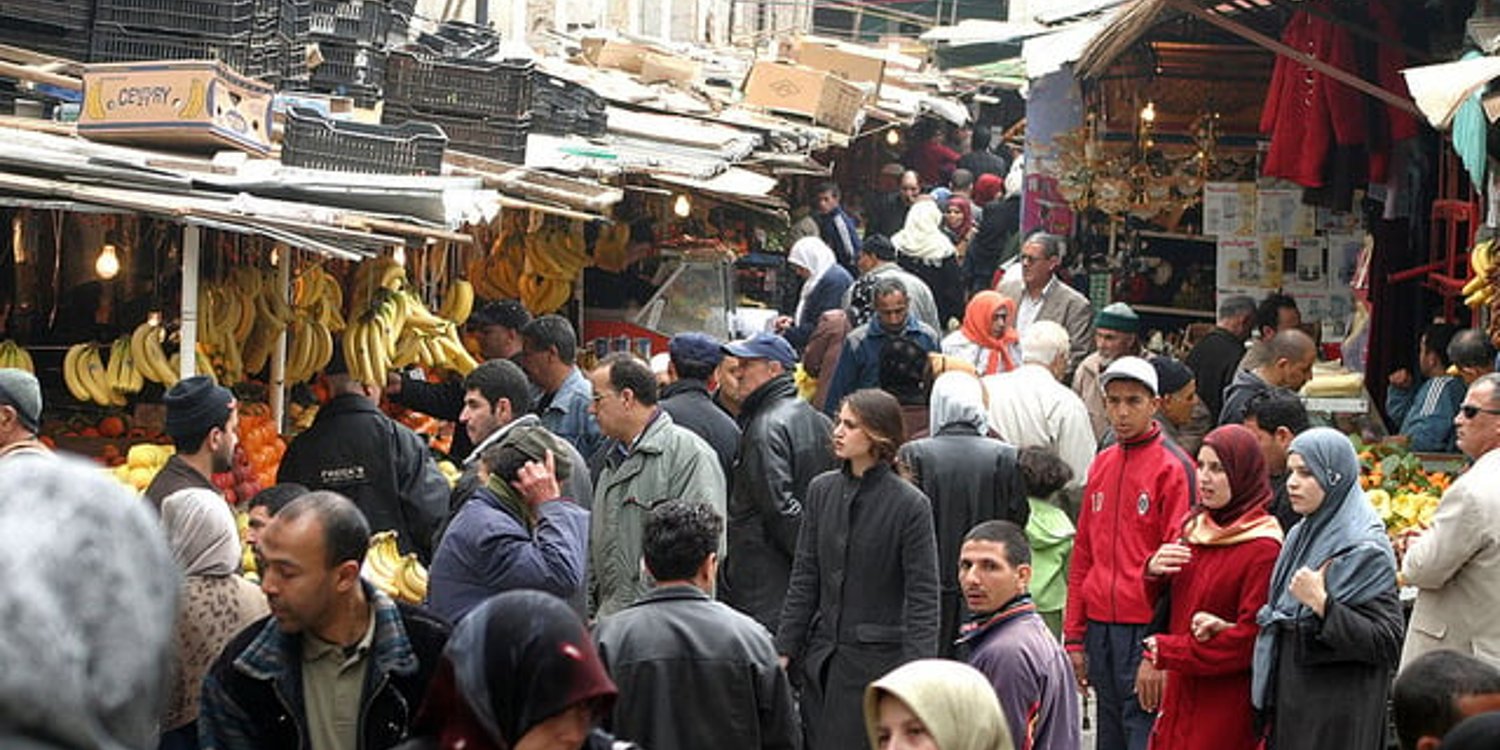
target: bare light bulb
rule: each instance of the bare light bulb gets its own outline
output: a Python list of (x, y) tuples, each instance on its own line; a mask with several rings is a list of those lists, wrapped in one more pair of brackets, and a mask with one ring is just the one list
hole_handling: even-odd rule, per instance
[(1149, 123), (1153, 123), (1156, 118), (1156, 111), (1154, 107), (1154, 102), (1148, 102), (1140, 113), (1140, 119), (1144, 122)]
[(894, 147), (900, 144), (900, 132), (893, 128), (887, 131), (886, 140), (887, 144)]
[(679, 194), (675, 200), (673, 206), (673, 211), (676, 216), (680, 218), (687, 218), (691, 213), (691, 202), (686, 194)]
[(279, 266), (280, 254), (279, 246), (273, 246), (270, 255), (270, 264), (274, 267)]
[(96, 271), (100, 278), (106, 280), (113, 279), (118, 273), (120, 269), (120, 262), (114, 245), (106, 244), (102, 248), (95, 265)]
[(392, 255), (392, 259), (396, 264), (404, 267), (407, 260), (406, 254), (404, 246), (397, 246)]

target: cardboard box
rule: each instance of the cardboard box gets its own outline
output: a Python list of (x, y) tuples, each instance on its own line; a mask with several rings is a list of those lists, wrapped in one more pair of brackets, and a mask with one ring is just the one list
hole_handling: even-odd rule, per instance
[(862, 122), (867, 95), (864, 89), (823, 71), (779, 62), (763, 61), (755, 64), (747, 77), (744, 89), (744, 103), (770, 110), (796, 113), (809, 116), (817, 123), (843, 133), (855, 133)]
[(878, 89), (883, 80), (886, 62), (883, 58), (834, 44), (808, 39), (800, 39), (793, 47), (793, 59), (801, 65), (831, 73), (850, 82), (863, 82), (872, 84)]
[(271, 152), (273, 87), (246, 77), (217, 61), (166, 61), (156, 62), (97, 64), (87, 66), (83, 76), (84, 100), (77, 126), (79, 134), (94, 140), (159, 145), (181, 150), (211, 151), (231, 147), (261, 156)]
[(643, 69), (644, 57), (657, 51), (649, 46), (609, 40), (597, 52), (597, 66), (607, 68), (612, 68), (639, 75)]
[(699, 78), (701, 65), (696, 61), (672, 55), (653, 53), (646, 53), (642, 58), (642, 70), (640, 76), (643, 83), (651, 83), (663, 81), (690, 84)]

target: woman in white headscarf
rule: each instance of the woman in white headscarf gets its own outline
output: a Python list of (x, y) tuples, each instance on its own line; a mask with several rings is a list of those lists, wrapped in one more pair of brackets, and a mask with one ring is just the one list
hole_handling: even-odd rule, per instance
[(937, 659), (927, 659), (910, 662), (890, 672), (866, 688), (864, 700), (865, 722), (871, 750), (1010, 750), (1014, 748), (994, 687), (977, 669), (961, 662)]
[(890, 238), (897, 251), (899, 264), (909, 272), (919, 277), (934, 293), (940, 321), (946, 326), (951, 319), (962, 318), (965, 294), (962, 273), (957, 260), (955, 247), (943, 231), (943, 213), (935, 200), (919, 199), (908, 211), (903, 228)]
[(162, 748), (197, 748), (196, 724), (202, 680), (228, 641), (250, 624), (270, 613), (265, 598), (259, 587), (241, 577), (242, 548), (234, 516), (223, 497), (214, 492), (195, 488), (182, 490), (165, 497), (162, 506), (162, 521), (173, 557), (184, 577), (181, 604), (176, 626), (171, 689), (162, 722)]
[[(951, 372), (940, 375), (933, 383), (929, 412), (930, 437), (912, 441), (902, 446), (897, 457), (899, 470), (930, 499), (940, 561), (957, 561), (964, 534), (980, 522), (995, 519), (1010, 520), (1025, 528), (1031, 510), (1018, 466), (1017, 449), (991, 436), (984, 388), (978, 376), (964, 372)], [(962, 595), (957, 578), (957, 565), (939, 565), (940, 605), (939, 656), (952, 658), (964, 609)]]
[(790, 343), (800, 351), (806, 346), (823, 313), (840, 307), (845, 292), (854, 281), (849, 272), (839, 265), (832, 250), (819, 238), (814, 236), (801, 238), (792, 247), (788, 255), (788, 264), (803, 280), (798, 305), (793, 316), (782, 316), (776, 320), (775, 329)]

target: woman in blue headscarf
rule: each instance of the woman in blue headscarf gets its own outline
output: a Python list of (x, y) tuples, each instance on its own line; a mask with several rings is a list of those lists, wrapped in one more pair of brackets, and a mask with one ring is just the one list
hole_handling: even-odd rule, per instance
[(1270, 722), (1269, 749), (1336, 748), (1351, 750), (1377, 750), (1385, 747), (1387, 696), (1402, 644), (1404, 625), (1397, 593), (1395, 557), (1383, 526), (1358, 484), (1359, 463), (1349, 439), (1335, 429), (1315, 428), (1296, 436), (1289, 448), (1287, 485), (1291, 506), (1303, 518), (1290, 530), (1272, 575), (1268, 601), (1257, 616), (1261, 628), (1254, 650), (1252, 702)]

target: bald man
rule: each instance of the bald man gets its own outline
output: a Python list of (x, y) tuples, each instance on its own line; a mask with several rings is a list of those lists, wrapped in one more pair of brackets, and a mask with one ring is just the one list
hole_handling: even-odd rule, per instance
[(1255, 368), (1239, 372), (1224, 392), (1224, 400), (1219, 419), (1219, 425), (1243, 422), (1247, 404), (1259, 393), (1280, 389), (1295, 393), (1310, 379), (1317, 352), (1314, 340), (1300, 329), (1287, 329), (1279, 332), (1261, 344), (1263, 356)]

